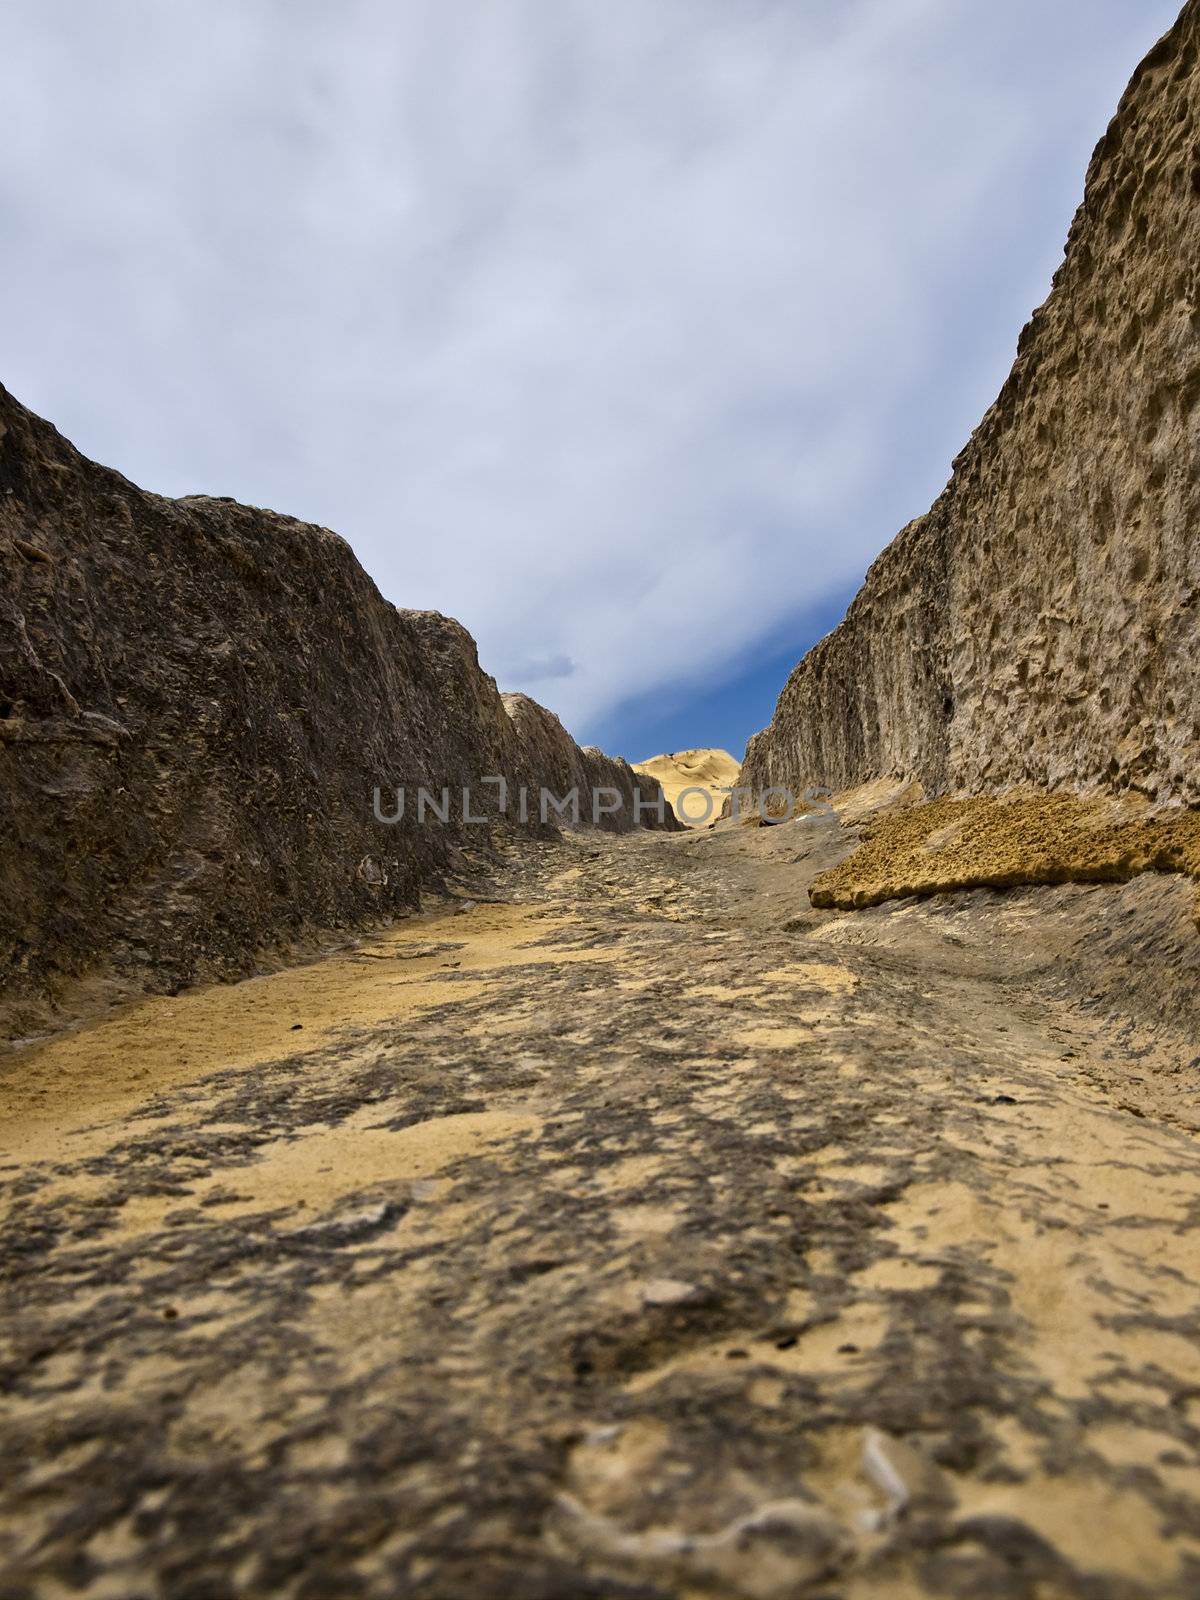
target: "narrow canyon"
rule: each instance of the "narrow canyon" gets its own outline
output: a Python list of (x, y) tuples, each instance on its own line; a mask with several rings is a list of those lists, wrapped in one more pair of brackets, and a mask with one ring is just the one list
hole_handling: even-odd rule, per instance
[(1015, 367), (934, 505), (883, 550), (842, 622), (800, 659), (744, 758), (700, 748), (630, 762), (576, 742), (550, 709), (497, 686), (458, 622), (390, 604), (332, 530), (220, 497), (153, 495), (87, 457), (2, 388), (0, 433), (0, 1600), (916, 1600), (1196, 1600), (1200, 1580), (1200, 0), (1191, 0), (1132, 80), (1098, 148), (1050, 295), (1020, 337)]

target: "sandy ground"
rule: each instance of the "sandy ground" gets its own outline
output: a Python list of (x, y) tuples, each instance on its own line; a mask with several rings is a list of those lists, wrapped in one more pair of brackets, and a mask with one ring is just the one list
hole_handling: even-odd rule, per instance
[[(3, 1062), (4, 1319), (0, 1590), (6, 1596), (244, 1596), (820, 1597), (997, 1596), (1099, 1600), (1200, 1594), (1200, 1187), (1197, 935), (1191, 881), (1150, 872), (1125, 884), (972, 891), (850, 912), (811, 908), (807, 888), (862, 842), (833, 816), (808, 816), (781, 826), (623, 839), (584, 836), (512, 856), (492, 904), (420, 919), (317, 963), (233, 985), (151, 1000)], [(868, 802), (843, 815), (873, 825)]]
[[(661, 755), (636, 763), (637, 770), (644, 771), (658, 780), (677, 815), (689, 826), (702, 827), (719, 817), (727, 794), (737, 783), (740, 767), (732, 755), (722, 749), (697, 749)], [(689, 788), (701, 791), (686, 798), (681, 812), (678, 802), (681, 794)]]

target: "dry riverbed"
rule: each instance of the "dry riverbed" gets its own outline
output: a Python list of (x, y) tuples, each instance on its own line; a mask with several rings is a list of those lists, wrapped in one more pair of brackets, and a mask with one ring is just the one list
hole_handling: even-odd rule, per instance
[(153, 999), (5, 1058), (1, 1075), (5, 1325), (0, 1594), (16, 1596), (585, 1597), (1078, 1597), (1193, 1596), (1200, 1591), (1200, 1172), (1194, 885), (1176, 876), (898, 901), (860, 912), (812, 910), (807, 887), (856, 843), (832, 815), (765, 827), (622, 839), (583, 837), (513, 853), (490, 903), (416, 919), (322, 961), (230, 986)]

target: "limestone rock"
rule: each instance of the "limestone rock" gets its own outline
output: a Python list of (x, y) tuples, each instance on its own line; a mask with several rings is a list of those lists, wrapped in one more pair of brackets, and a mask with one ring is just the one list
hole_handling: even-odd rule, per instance
[(8, 1596), (266, 1596), (508, 1600), (894, 1600), (1196, 1600), (1200, 1483), (1200, 1118), (1195, 1095), (1200, 1008), (1190, 884), (1063, 885), (878, 906), (788, 934), (777, 924), (850, 840), (828, 812), (800, 826), (591, 838), (506, 852), (492, 905), (382, 931), (371, 945), (247, 983), (158, 999), (13, 1053), (0, 1076), (0, 1353), (6, 1471), (0, 1478), (0, 1591)]
[(841, 790), (882, 775), (919, 780), (930, 796), (958, 790), (995, 791), (1020, 782), (1073, 789), (1135, 789), (1164, 801), (1200, 802), (1200, 485), (1195, 468), (1200, 441), (1200, 70), (1200, 6), (1194, 0), (1138, 69), (1090, 165), (1085, 193), (1049, 297), (1022, 332), (1011, 377), (954, 465), (951, 482), (928, 514), (908, 526), (873, 565), (845, 620), (792, 671), (769, 728), (751, 741), (741, 779), (750, 786), (823, 784)]
[[(621, 758), (611, 758), (595, 747), (578, 747), (555, 715), (523, 694), (503, 694), (502, 699), (516, 733), (522, 770), (529, 775), (530, 788), (545, 786), (560, 803), (574, 791), (580, 796), (576, 810), (579, 825), (593, 824), (607, 831), (625, 832), (639, 819), (641, 826), (674, 830), (680, 827), (656, 777), (632, 767)], [(569, 826), (576, 812), (548, 804), (545, 811), (550, 822), (560, 815)], [(528, 809), (541, 817), (540, 796), (531, 792)], [(640, 794), (640, 804), (635, 812), (635, 801)]]
[[(487, 831), (461, 823), (461, 788), (471, 784), (474, 813), (496, 812), (497, 791), (479, 783), (489, 773), (536, 785), (556, 781), (562, 769), (629, 789), (630, 768), (575, 746), (556, 719), (525, 703), (556, 730), (552, 755), (522, 734), (460, 624), (430, 611), (399, 611), (381, 596), (344, 541), (328, 530), (225, 499), (158, 497), (89, 461), (0, 387), (0, 777), (6, 801), (0, 827), (0, 988), (36, 1008), (72, 979), (107, 965), (134, 984), (166, 987), (247, 971), (258, 948), (302, 940), (315, 929), (359, 924), (414, 907), (421, 885), (437, 885), (456, 845), (486, 842)], [(451, 791), (451, 821), (417, 825), (411, 790)], [(405, 818), (392, 827), (375, 819), (375, 786), (389, 817), (396, 787), (410, 790)], [(633, 826), (629, 805), (605, 826)]]

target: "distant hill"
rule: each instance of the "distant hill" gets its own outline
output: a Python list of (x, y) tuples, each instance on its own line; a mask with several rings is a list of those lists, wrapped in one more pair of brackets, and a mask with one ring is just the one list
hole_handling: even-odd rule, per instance
[[(635, 764), (637, 770), (646, 773), (657, 780), (682, 821), (691, 826), (697, 826), (719, 817), (726, 792), (738, 782), (740, 767), (738, 762), (724, 749), (695, 749), (659, 755)], [(700, 795), (691, 795), (684, 805), (692, 822), (682, 815), (676, 803), (680, 794), (690, 788), (702, 790), (714, 800), (711, 812), (706, 818), (704, 802)]]

